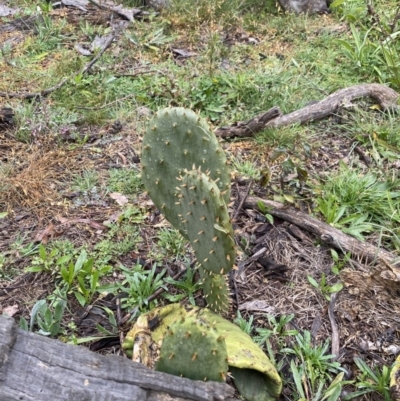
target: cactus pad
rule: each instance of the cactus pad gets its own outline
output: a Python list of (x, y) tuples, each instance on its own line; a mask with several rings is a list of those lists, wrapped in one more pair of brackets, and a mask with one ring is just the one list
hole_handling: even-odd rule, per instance
[(181, 180), (181, 184), (175, 200), (180, 203), (182, 223), (194, 250), (197, 260), (205, 270), (217, 274), (225, 274), (231, 270), (234, 264), (235, 258), (235, 248), (233, 231), (225, 202), (216, 184), (206, 175), (199, 170), (186, 171)]
[(226, 345), (223, 337), (218, 334), (217, 330), (194, 316), (188, 316), (170, 326), (165, 336), (162, 344), (160, 358), (156, 365), (156, 370), (196, 380), (225, 381), (228, 370)]
[(230, 296), (229, 289), (226, 276), (221, 275), (206, 271), (205, 269), (200, 266), (199, 270), (202, 283), (203, 292), (209, 308), (216, 313), (224, 314), (228, 311), (230, 304)]
[(150, 197), (169, 222), (180, 231), (183, 236), (187, 238), (184, 228), (178, 215), (175, 197), (177, 183), (177, 179), (185, 169), (191, 169), (193, 165), (201, 167), (203, 171), (209, 171), (211, 180), (215, 181), (223, 195), (225, 202), (229, 203), (230, 191), (230, 175), (225, 154), (220, 146), (216, 137), (210, 130), (206, 122), (192, 111), (182, 108), (167, 108), (159, 111), (152, 119), (144, 136), (141, 156), (142, 166), (142, 179)]

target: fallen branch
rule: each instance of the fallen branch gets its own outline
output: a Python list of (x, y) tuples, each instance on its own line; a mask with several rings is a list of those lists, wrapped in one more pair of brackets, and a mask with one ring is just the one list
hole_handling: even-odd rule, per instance
[(338, 292), (331, 294), (330, 302), (329, 303), (328, 314), (332, 329), (331, 344), (332, 353), (334, 356), (333, 360), (337, 360), (339, 358), (340, 344), (340, 339), (338, 326), (336, 322), (334, 311), (334, 309), (337, 298)]
[(244, 207), (259, 210), (258, 202), (262, 202), (269, 210), (270, 214), (283, 220), (288, 221), (312, 233), (331, 246), (343, 252), (349, 252), (354, 256), (373, 265), (372, 270), (368, 277), (380, 282), (384, 282), (385, 286), (396, 290), (400, 290), (400, 267), (399, 262), (393, 254), (366, 242), (362, 242), (323, 222), (305, 213), (277, 202), (254, 197), (248, 197), (244, 203)]
[(399, 112), (399, 107), (397, 104), (400, 94), (385, 85), (377, 84), (360, 84), (337, 91), (320, 101), (283, 116), (278, 106), (271, 109), (246, 122), (239, 122), (229, 126), (219, 128), (215, 131), (216, 135), (223, 138), (252, 136), (256, 133), (266, 128), (271, 127), (276, 128), (296, 124), (303, 124), (325, 118), (337, 112), (341, 107), (346, 106), (353, 100), (364, 97), (369, 97), (378, 102), (382, 110), (386, 111)]
[(63, 85), (71, 79), (79, 75), (83, 75), (89, 71), (92, 67), (99, 59), (111, 44), (115, 38), (115, 34), (111, 34), (100, 50), (97, 55), (78, 72), (70, 77), (64, 78), (58, 83), (52, 87), (35, 93), (26, 93), (24, 94), (20, 93), (16, 93), (0, 92), (0, 97), (10, 98), (31, 99), (31, 98), (44, 97), (48, 95), (56, 90), (60, 89)]
[(215, 131), (216, 135), (223, 138), (234, 137), (247, 137), (252, 136), (256, 133), (264, 129), (270, 121), (282, 115), (280, 108), (276, 106), (246, 122), (239, 122), (235, 123), (231, 126), (228, 126), (219, 128)]
[(95, 0), (89, 0), (89, 2), (101, 9), (113, 12), (130, 21), (130, 22), (134, 22), (135, 17), (145, 15), (149, 14), (140, 9), (136, 8), (127, 8), (113, 2), (109, 0), (103, 0), (99, 1)]

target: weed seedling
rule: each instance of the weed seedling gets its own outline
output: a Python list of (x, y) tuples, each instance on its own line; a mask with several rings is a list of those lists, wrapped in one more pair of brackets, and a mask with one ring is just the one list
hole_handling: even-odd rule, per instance
[(329, 301), (331, 296), (331, 294), (336, 293), (342, 290), (343, 286), (344, 285), (340, 282), (339, 282), (333, 285), (330, 285), (327, 283), (326, 276), (323, 272), (319, 283), (312, 277), (311, 276), (307, 276), (309, 283), (314, 287), (320, 290), (323, 296)]
[(343, 267), (344, 267), (349, 260), (351, 260), (351, 253), (349, 252), (345, 253), (344, 257), (341, 259), (336, 251), (337, 250), (331, 249), (331, 255), (334, 262), (334, 264), (331, 269), (332, 273), (336, 275), (338, 275)]
[(259, 210), (264, 216), (270, 224), (272, 224), (274, 223), (274, 219), (272, 215), (269, 213), (272, 208), (273, 207), (267, 207), (262, 201), (258, 201), (257, 205)]
[(26, 330), (33, 331), (35, 323), (38, 325), (39, 329), (36, 333), (46, 336), (50, 336), (55, 337), (61, 332), (61, 328), (60, 324), (63, 316), (66, 305), (66, 301), (61, 299), (51, 302), (49, 306), (46, 300), (44, 299), (36, 302), (32, 310), (31, 315), (29, 326), (25, 319), (23, 318), (20, 319), (20, 327)]
[(188, 267), (184, 279), (179, 281), (175, 280), (171, 277), (167, 277), (164, 282), (171, 285), (184, 292), (179, 294), (174, 295), (168, 294), (164, 294), (165, 298), (172, 302), (178, 302), (187, 297), (188, 297), (189, 301), (191, 305), (195, 306), (194, 294), (201, 288), (200, 282), (194, 282), (195, 269)]
[(253, 329), (253, 323), (254, 317), (252, 314), (249, 319), (250, 320), (246, 320), (245, 318), (243, 318), (239, 310), (237, 312), (237, 316), (234, 321), (234, 323), (238, 325), (242, 331), (249, 335), (252, 333)]
[[(333, 360), (334, 355), (326, 354), (329, 347), (329, 343), (328, 339), (323, 345), (313, 345), (310, 332), (305, 330), (303, 335), (298, 333), (295, 338), (296, 342), (293, 346), (293, 348), (286, 348), (281, 350), (281, 352), (293, 355), (295, 355), (300, 364), (299, 365), (300, 372), (302, 372), (301, 376), (304, 376), (303, 384), (308, 383), (311, 393), (314, 394), (322, 388), (326, 381), (330, 379), (330, 373), (336, 373), (342, 369), (339, 363)], [(292, 360), (292, 369), (296, 362)]]
[(187, 242), (181, 235), (177, 229), (173, 228), (162, 228), (158, 233), (157, 251), (153, 251), (153, 256), (157, 261), (161, 261), (162, 259), (171, 257), (176, 259), (181, 258), (185, 255), (185, 246)]
[(151, 270), (145, 271), (140, 264), (136, 264), (131, 270), (121, 265), (120, 268), (125, 276), (124, 280), (111, 285), (100, 286), (99, 291), (104, 291), (111, 292), (115, 294), (122, 293), (121, 301), (121, 305), (124, 309), (137, 307), (142, 310), (143, 308), (147, 307), (151, 308), (154, 304), (148, 302), (148, 297), (160, 288), (164, 288), (167, 292), (163, 277), (167, 269), (162, 270), (160, 273), (156, 274), (156, 264), (154, 264)]
[(354, 361), (360, 370), (355, 385), (359, 391), (354, 392), (344, 397), (344, 400), (350, 400), (361, 396), (365, 394), (372, 393), (377, 393), (381, 395), (385, 401), (390, 401), (391, 398), (389, 390), (390, 376), (390, 369), (384, 365), (381, 370), (377, 369), (373, 371), (366, 363), (366, 362), (359, 358), (355, 358)]

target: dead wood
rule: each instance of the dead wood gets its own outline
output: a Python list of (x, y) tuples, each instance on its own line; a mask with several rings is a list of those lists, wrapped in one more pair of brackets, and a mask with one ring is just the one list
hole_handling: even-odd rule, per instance
[(335, 317), (334, 311), (335, 305), (337, 298), (338, 292), (331, 294), (328, 311), (328, 314), (331, 325), (332, 330), (331, 341), (331, 345), (332, 353), (334, 356), (333, 360), (337, 360), (339, 356), (340, 346), (340, 339), (338, 326)]
[(148, 15), (148, 12), (144, 12), (143, 10), (136, 8), (126, 8), (119, 4), (117, 4), (110, 0), (87, 0), (91, 3), (101, 9), (113, 12), (126, 19), (132, 22), (139, 16)]
[(278, 107), (274, 107), (246, 122), (238, 122), (233, 125), (219, 128), (215, 131), (216, 135), (223, 138), (238, 137), (248, 137), (268, 127), (277, 128), (294, 124), (303, 124), (325, 118), (335, 113), (342, 107), (347, 107), (352, 100), (365, 97), (369, 97), (377, 101), (383, 111), (399, 112), (399, 107), (397, 101), (400, 95), (392, 89), (384, 85), (378, 84), (361, 84), (342, 89), (328, 96), (324, 99), (320, 101), (285, 115), (283, 115)]
[(107, 356), (96, 354), (82, 347), (70, 345), (19, 329), (13, 319), (0, 317), (0, 399), (10, 401), (24, 400), (37, 401), (133, 401), (165, 401), (169, 400), (184, 401), (194, 400), (203, 401), (229, 400), (233, 395), (234, 389), (223, 383), (195, 381), (150, 370), (138, 363), (133, 362), (126, 358), (111, 355)]
[(219, 128), (215, 131), (215, 134), (223, 138), (236, 137), (247, 137), (252, 136), (256, 133), (262, 130), (266, 127), (269, 122), (282, 115), (280, 108), (276, 106), (267, 111), (262, 113), (250, 120), (246, 122), (236, 122), (231, 126), (227, 126)]
[(258, 202), (262, 202), (269, 209), (269, 213), (274, 216), (294, 224), (312, 233), (331, 246), (343, 252), (350, 252), (352, 256), (368, 263), (372, 266), (370, 271), (365, 275), (364, 284), (367, 285), (372, 281), (384, 286), (390, 290), (395, 292), (400, 290), (400, 264), (394, 255), (387, 251), (366, 242), (362, 242), (323, 222), (311, 216), (292, 207), (287, 206), (281, 203), (254, 197), (248, 197), (244, 204), (244, 208), (251, 208), (259, 210), (258, 206)]

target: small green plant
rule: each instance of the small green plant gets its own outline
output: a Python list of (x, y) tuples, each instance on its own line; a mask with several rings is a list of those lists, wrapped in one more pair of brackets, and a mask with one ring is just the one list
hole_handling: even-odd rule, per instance
[(266, 348), (269, 357), (274, 366), (279, 370), (283, 367), (284, 363), (283, 359), (278, 362), (275, 356), (276, 351), (273, 348), (277, 348), (278, 352), (281, 348), (284, 348), (284, 339), (291, 336), (298, 334), (298, 331), (294, 329), (286, 329), (286, 325), (290, 323), (294, 317), (294, 313), (289, 315), (282, 315), (278, 318), (271, 315), (267, 315), (267, 317), (270, 328), (256, 328), (257, 335), (252, 339), (259, 345)]
[(325, 273), (322, 273), (320, 282), (317, 282), (313, 277), (309, 276), (307, 276), (309, 283), (314, 287), (320, 290), (323, 296), (329, 301), (333, 293), (336, 293), (342, 290), (343, 286), (342, 282), (338, 282), (332, 285), (328, 285)]
[(108, 190), (111, 192), (119, 192), (125, 195), (136, 195), (140, 191), (143, 186), (140, 174), (138, 171), (132, 168), (126, 168), (122, 169), (109, 169)]
[(233, 158), (233, 168), (239, 172), (239, 174), (240, 174), (246, 178), (257, 180), (260, 178), (260, 171), (256, 164), (248, 160), (242, 161), (241, 160), (237, 158)]
[(156, 260), (160, 261), (166, 257), (181, 258), (185, 255), (185, 246), (187, 242), (182, 236), (177, 229), (173, 228), (161, 228), (157, 235), (158, 239), (157, 243), (157, 247), (152, 253)]
[(36, 333), (46, 336), (54, 337), (61, 333), (61, 322), (66, 305), (66, 301), (62, 299), (57, 300), (52, 302), (48, 305), (46, 300), (44, 299), (36, 302), (32, 310), (29, 326), (25, 319), (21, 317), (20, 323), (20, 327), (26, 330), (33, 331), (35, 322), (40, 329)]
[(258, 334), (254, 339), (258, 344), (263, 345), (273, 336), (279, 337), (292, 336), (298, 334), (298, 331), (293, 329), (287, 330), (286, 325), (290, 323), (294, 317), (294, 313), (289, 315), (281, 315), (278, 320), (277, 317), (271, 315), (267, 315), (268, 320), (270, 328), (269, 329), (263, 328), (256, 328), (256, 331)]
[(61, 266), (60, 271), (61, 277), (64, 284), (64, 291), (70, 291), (71, 289), (81, 306), (89, 305), (95, 294), (96, 294), (99, 283), (99, 278), (110, 272), (112, 266), (106, 265), (96, 269), (94, 266), (94, 258), (88, 258), (86, 250), (82, 250), (75, 263), (71, 262), (67, 263), (70, 259), (69, 255), (59, 260), (58, 262)]
[(329, 194), (324, 198), (319, 198), (317, 201), (319, 210), (325, 218), (326, 222), (334, 227), (341, 229), (345, 233), (349, 234), (364, 242), (364, 238), (363, 234), (373, 231), (373, 225), (368, 222), (368, 216), (355, 213), (345, 216), (348, 209), (347, 205), (338, 206), (336, 196)]
[(377, 45), (372, 42), (368, 37), (372, 29), (373, 28), (368, 29), (365, 33), (361, 33), (355, 26), (352, 22), (350, 26), (353, 38), (353, 44), (345, 40), (341, 39), (337, 39), (336, 41), (343, 49), (344, 53), (349, 59), (355, 63), (357, 67), (363, 67), (368, 66), (373, 63), (372, 59), (377, 48)]
[(324, 391), (324, 387), (326, 384), (324, 380), (319, 383), (317, 391), (307, 398), (304, 387), (305, 379), (304, 369), (296, 366), (295, 362), (292, 359), (291, 364), (291, 369), (295, 386), (296, 391), (300, 401), (312, 400), (313, 401), (336, 401), (340, 399), (341, 394), (343, 386), (349, 382), (343, 382), (344, 372), (339, 373), (326, 389)]
[[(126, 38), (133, 44), (137, 46), (142, 49), (146, 49), (154, 51), (159, 51), (160, 47), (164, 46), (174, 40), (174, 37), (168, 36), (165, 32), (165, 27), (157, 27), (156, 29), (149, 32), (143, 32), (139, 29), (135, 29), (135, 32), (126, 30)], [(138, 28), (146, 28), (143, 24), (138, 21)]]
[(40, 243), (38, 251), (38, 256), (34, 256), (31, 262), (31, 266), (26, 269), (27, 272), (40, 272), (53, 273), (57, 270), (57, 266), (58, 266), (66, 262), (65, 257), (58, 259), (57, 257), (59, 253), (58, 249), (54, 248), (47, 252), (44, 245)]
[(297, 366), (300, 372), (300, 377), (304, 376), (302, 383), (310, 388), (308, 393), (314, 394), (321, 389), (328, 380), (330, 380), (332, 373), (337, 374), (339, 370), (342, 370), (339, 362), (334, 361), (335, 356), (327, 353), (329, 346), (329, 340), (325, 341), (325, 343), (321, 345), (313, 345), (310, 331), (304, 331), (303, 335), (299, 333), (295, 336), (295, 342), (292, 348), (285, 348), (280, 351), (283, 353), (294, 355), (297, 359), (297, 365), (293, 360), (291, 365), (292, 369)]
[(249, 319), (250, 320), (246, 320), (245, 318), (243, 318), (239, 310), (237, 312), (237, 317), (235, 318), (234, 323), (238, 325), (242, 331), (249, 335), (252, 333), (254, 326), (253, 328), (253, 323), (254, 317), (252, 314)]
[(151, 309), (156, 304), (153, 302), (148, 303), (148, 298), (156, 291), (160, 288), (167, 290), (163, 279), (166, 269), (163, 269), (160, 273), (156, 274), (157, 265), (155, 263), (151, 270), (145, 271), (140, 264), (136, 264), (131, 270), (122, 265), (119, 267), (125, 276), (125, 279), (121, 282), (113, 284), (101, 286), (98, 291), (105, 291), (115, 293), (121, 293), (121, 305), (124, 309), (129, 308), (131, 309), (135, 307), (141, 310), (147, 308)]
[(85, 170), (82, 174), (75, 177), (73, 184), (73, 188), (76, 190), (82, 191), (83, 192), (87, 192), (91, 190), (99, 184), (99, 177), (97, 171), (93, 170)]
[(400, 182), (398, 178), (389, 174), (375, 174), (369, 171), (365, 174), (340, 163), (340, 168), (338, 172), (327, 177), (326, 181), (319, 188), (323, 191), (318, 201), (319, 209), (330, 225), (337, 226), (344, 231), (361, 239), (361, 232), (369, 232), (376, 228), (382, 229), (384, 240), (396, 246), (399, 232), (398, 228), (400, 221), (400, 194), (398, 190)]
[(274, 224), (274, 220), (273, 216), (269, 213), (272, 208), (273, 207), (267, 207), (262, 201), (258, 201), (257, 204), (259, 210), (264, 216), (270, 224)]
[(165, 284), (170, 284), (184, 292), (174, 295), (168, 293), (164, 294), (165, 298), (172, 302), (179, 302), (187, 296), (191, 305), (195, 306), (194, 294), (201, 288), (200, 282), (194, 282), (195, 270), (189, 267), (188, 266), (184, 279), (179, 281), (175, 280), (171, 277), (167, 277), (165, 280)]
[(338, 275), (343, 267), (344, 267), (349, 260), (351, 260), (351, 253), (349, 252), (345, 253), (343, 257), (344, 258), (340, 258), (338, 253), (333, 249), (331, 249), (331, 255), (334, 262), (334, 264), (331, 269), (332, 273), (336, 275)]
[(384, 365), (381, 370), (377, 369), (373, 370), (360, 358), (355, 358), (354, 361), (360, 370), (360, 372), (357, 376), (355, 385), (359, 391), (354, 392), (347, 395), (342, 399), (346, 400), (350, 400), (361, 396), (365, 394), (372, 393), (377, 393), (381, 395), (385, 401), (389, 401), (392, 399), (390, 395), (389, 387), (390, 381), (390, 369)]

